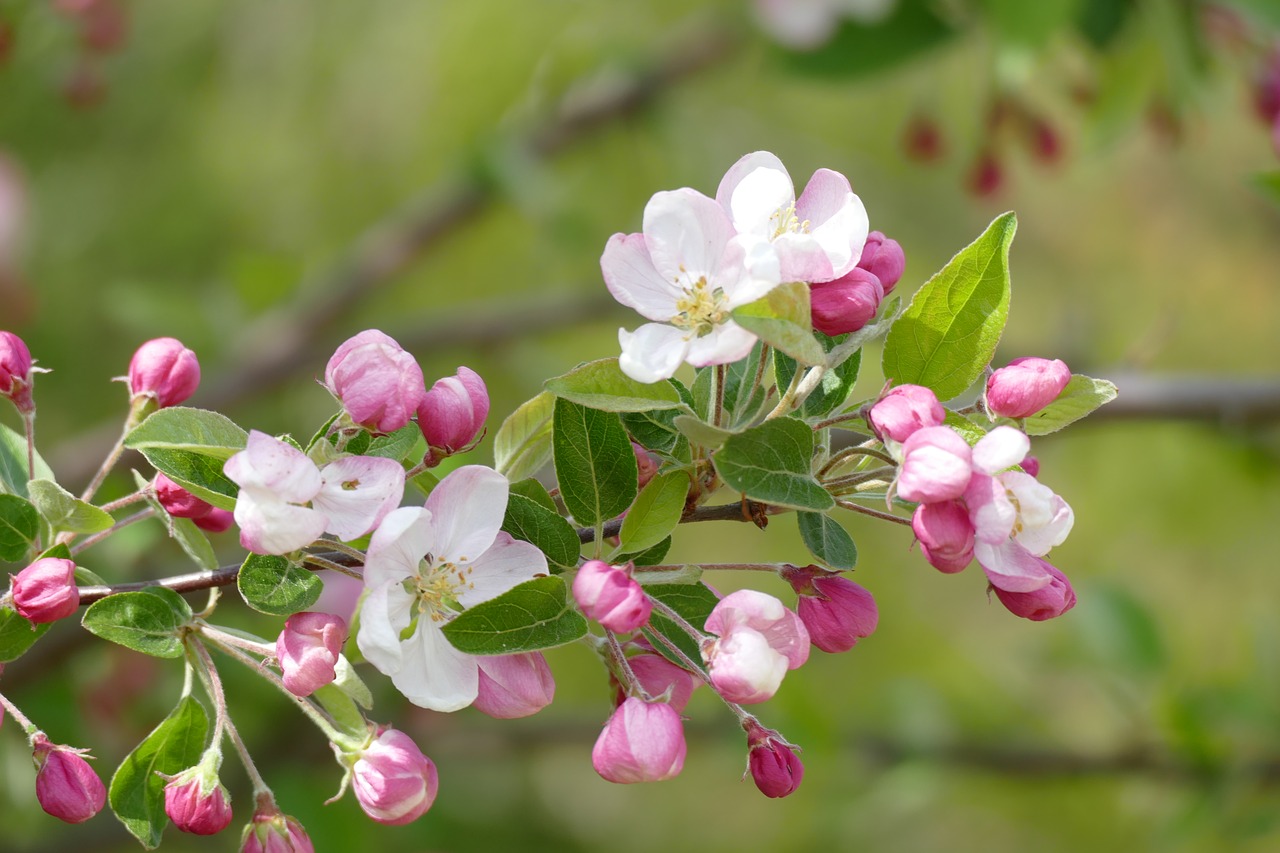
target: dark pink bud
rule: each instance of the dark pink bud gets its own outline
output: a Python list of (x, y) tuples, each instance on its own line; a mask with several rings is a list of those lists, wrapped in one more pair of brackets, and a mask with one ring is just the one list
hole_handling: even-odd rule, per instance
[(869, 414), (870, 426), (879, 438), (903, 442), (913, 433), (921, 428), (941, 426), (944, 422), (946, 413), (932, 390), (922, 386), (906, 384), (893, 388), (874, 405)]
[(348, 627), (344, 620), (330, 613), (300, 612), (289, 617), (276, 642), (276, 656), (282, 671), (284, 685), (292, 694), (305, 697), (334, 680), (336, 664), (347, 637)]
[(481, 712), (498, 719), (512, 719), (526, 717), (537, 713), (553, 701), (555, 692), (555, 680), (543, 654), (537, 652), (518, 654), (476, 657), (479, 668), (479, 681), (478, 694), (473, 704)]
[(1032, 154), (1040, 163), (1051, 164), (1061, 159), (1063, 147), (1061, 138), (1055, 127), (1049, 122), (1043, 119), (1033, 119), (1028, 131), (1029, 137), (1028, 142)]
[(635, 442), (630, 442), (637, 461), (638, 475), (638, 487), (642, 488), (649, 483), (659, 470), (660, 463), (648, 450)]
[(20, 412), (28, 413), (34, 410), (31, 391), (32, 379), (32, 358), (24, 341), (16, 335), (7, 331), (0, 331), (0, 395), (11, 400)]
[(164, 792), (165, 812), (179, 830), (196, 835), (213, 835), (225, 829), (233, 818), (227, 790), (217, 779), (216, 771), (202, 764), (174, 776), (166, 785)]
[(926, 560), (933, 566), (944, 573), (955, 573), (964, 569), (972, 560), (974, 555), (975, 531), (965, 506), (957, 500), (920, 504), (913, 515), (912, 526)]
[(1052, 577), (1049, 584), (1031, 592), (1009, 592), (993, 585), (992, 587), (1000, 601), (1012, 614), (1034, 621), (1042, 621), (1060, 616), (1076, 605), (1076, 596), (1067, 577), (1055, 567), (1043, 559), (1033, 558), (1039, 561)]
[(224, 509), (212, 507), (208, 513), (192, 520), (196, 526), (208, 532), (219, 533), (223, 532), (230, 528), (235, 520), (232, 512)]
[(423, 374), (415, 359), (394, 340), (379, 330), (370, 329), (357, 334), (340, 345), (328, 362), (325, 373), (325, 386), (341, 403), (353, 422), (377, 432), (388, 433), (406, 426), (422, 402), (425, 392)]
[(585, 615), (597, 621), (607, 629), (617, 632), (629, 632), (637, 629), (648, 621), (652, 608), (652, 603), (637, 582), (624, 570), (599, 560), (592, 560), (585, 563), (579, 568), (572, 587), (574, 598)]
[(72, 560), (57, 558), (42, 558), (29, 565), (12, 578), (11, 589), (15, 610), (22, 616), (35, 624), (54, 622), (74, 614), (79, 606), (79, 592), (74, 580), (75, 564)]
[(855, 331), (864, 327), (876, 315), (885, 292), (880, 280), (872, 273), (860, 267), (856, 267), (846, 275), (832, 281), (810, 285), (811, 319), (814, 328), (822, 333), (833, 336)]
[(749, 771), (757, 787), (762, 793), (771, 798), (785, 797), (797, 790), (802, 781), (804, 768), (797, 754), (796, 748), (781, 738), (777, 732), (765, 729), (757, 724), (752, 724), (748, 729), (749, 758), (748, 763)]
[(409, 736), (393, 728), (384, 728), (356, 762), (352, 770), (352, 788), (361, 807), (373, 820), (390, 825), (403, 825), (417, 819), (431, 807), (438, 790), (438, 774), (434, 763), (424, 755)]
[(418, 409), (418, 423), (429, 446), (446, 454), (465, 450), (480, 438), (489, 411), (490, 403), (485, 383), (477, 373), (464, 366), (458, 369), (456, 376), (439, 379), (429, 390)]
[[(693, 674), (669, 661), (659, 654), (649, 651), (628, 658), (628, 664), (645, 693), (654, 698), (669, 697), (666, 701), (679, 713), (684, 711), (693, 691), (700, 682)], [(622, 685), (618, 685), (615, 697), (615, 706), (621, 704), (627, 697)], [(651, 649), (649, 643), (636, 641), (636, 644)]]
[(188, 399), (198, 387), (201, 376), (199, 364), (194, 352), (174, 338), (164, 337), (146, 341), (136, 351), (130, 363), (128, 379), (132, 396), (152, 396), (161, 408), (178, 405)]
[(183, 488), (162, 473), (157, 473), (153, 482), (153, 488), (157, 500), (169, 515), (174, 517), (196, 519), (206, 515), (213, 509), (212, 505), (200, 499)]
[(824, 573), (811, 578), (804, 591), (798, 589), (797, 613), (807, 628), (813, 645), (828, 653), (837, 653), (849, 650), (861, 639), (873, 633), (878, 623), (878, 609), (871, 593), (859, 585), (841, 576)]
[(1070, 381), (1071, 372), (1061, 360), (1050, 360), (1034, 357), (1014, 359), (1008, 366), (994, 371), (987, 381), (986, 389), (987, 405), (992, 414), (1002, 417), (1015, 418), (1025, 418), (1039, 412), (1056, 398)]
[(259, 812), (254, 815), (250, 824), (245, 827), (241, 843), (241, 853), (314, 853), (314, 847), (303, 827), (295, 818), (283, 815), (278, 811), (273, 810), (268, 812)]
[(68, 823), (82, 823), (97, 814), (105, 804), (106, 790), (101, 780), (85, 759), (87, 750), (52, 744), (43, 734), (37, 734), (34, 741), (33, 759), (37, 767), (36, 794), (41, 807), (49, 814)]
[(903, 132), (902, 141), (904, 153), (909, 159), (921, 162), (935, 161), (942, 156), (944, 149), (942, 134), (937, 122), (928, 116), (917, 115), (909, 120)]
[(1020, 464), (1024, 472), (1033, 477), (1038, 477), (1040, 469), (1040, 464), (1038, 458), (1031, 456), (1025, 456)]
[(886, 237), (882, 232), (874, 231), (869, 234), (857, 266), (875, 275), (883, 289), (883, 295), (887, 296), (894, 288), (901, 278), (905, 268), (905, 255), (899, 243), (895, 240)]
[(982, 152), (972, 166), (967, 178), (967, 187), (972, 194), (979, 197), (987, 197), (993, 195), (999, 191), (1004, 181), (1003, 169), (993, 152), (988, 150)]
[(617, 707), (606, 723), (593, 748), (592, 763), (597, 773), (608, 781), (624, 784), (665, 780), (676, 776), (682, 771), (687, 749), (679, 714), (667, 703), (648, 703), (637, 697), (630, 697)]

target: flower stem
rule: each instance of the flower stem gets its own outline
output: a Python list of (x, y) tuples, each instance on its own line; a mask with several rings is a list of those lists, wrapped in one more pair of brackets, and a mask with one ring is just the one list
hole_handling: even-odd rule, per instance
[(363, 574), (356, 570), (316, 554), (305, 554), (302, 560), (302, 563), (322, 569), (332, 570), (356, 579), (363, 579)]
[(712, 426), (721, 427), (723, 422), (726, 378), (727, 370), (725, 364), (715, 365), (712, 377), (713, 386), (712, 393)]
[(22, 726), (29, 739), (33, 739), (40, 730), (22, 712), (18, 707), (11, 702), (7, 697), (0, 693), (0, 706), (7, 710), (11, 717)]
[(99, 508), (106, 512), (110, 513), (146, 499), (146, 491), (141, 489), (130, 494), (113, 501), (103, 504)]
[(219, 744), (221, 736), (224, 732), (232, 743), (252, 783), (255, 799), (265, 794), (271, 797), (271, 791), (257, 769), (238, 731), (230, 719), (227, 709), (224, 691), (213, 660), (203, 642), (189, 634), (187, 646), (199, 660), (198, 672), (215, 707), (215, 728), (211, 743), (211, 749)]
[[(705, 570), (752, 571), (771, 572), (776, 573), (780, 571), (785, 564), (778, 563), (696, 563), (697, 568)], [(686, 568), (687, 564), (659, 564), (647, 566), (635, 566), (633, 570), (637, 572), (673, 572)]]
[(109, 537), (123, 528), (129, 525), (152, 517), (155, 513), (154, 508), (148, 507), (115, 523), (112, 527), (87, 538), (78, 543), (70, 549), (73, 555), (78, 554)]
[(856, 446), (844, 449), (838, 453), (820, 469), (817, 475), (819, 479), (829, 471), (841, 463), (855, 456), (864, 456), (877, 459), (884, 462), (888, 465), (896, 466), (896, 461), (886, 453), (869, 447)]
[(35, 479), (35, 438), (34, 431), (35, 409), (33, 405), (31, 411), (22, 413), (27, 449), (27, 453), (29, 480)]
[(119, 437), (88, 485), (81, 495), (81, 500), (88, 502), (92, 497), (118, 461), (124, 450), (124, 441), (128, 434), (142, 419), (142, 413), (152, 406), (149, 398), (140, 395), (135, 402), (131, 402), (129, 413)]
[(900, 517), (889, 513), (876, 510), (853, 503), (850, 501), (837, 498), (836, 504), (845, 509), (909, 527), (912, 523), (910, 519)]

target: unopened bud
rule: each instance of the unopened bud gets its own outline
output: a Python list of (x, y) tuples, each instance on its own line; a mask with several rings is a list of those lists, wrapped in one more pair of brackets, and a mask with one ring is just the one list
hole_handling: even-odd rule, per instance
[(777, 732), (766, 729), (753, 721), (747, 727), (749, 751), (748, 769), (757, 787), (762, 793), (771, 798), (785, 797), (797, 790), (802, 781), (804, 769), (794, 746), (784, 741)]
[(174, 776), (166, 785), (164, 791), (165, 812), (179, 830), (196, 835), (212, 835), (222, 831), (230, 824), (233, 817), (227, 790), (217, 779), (216, 770), (203, 763)]
[(961, 571), (972, 561), (974, 554), (975, 530), (966, 507), (958, 501), (952, 500), (918, 505), (912, 519), (912, 527), (927, 561), (938, 570), (948, 574)]
[(638, 477), (637, 486), (642, 489), (649, 483), (659, 470), (660, 463), (646, 448), (633, 441), (631, 445), (637, 461)]
[(11, 400), (21, 413), (27, 414), (34, 410), (31, 390), (32, 380), (32, 358), (24, 340), (9, 331), (0, 331), (0, 395)]
[(15, 610), (22, 616), (35, 624), (49, 623), (65, 618), (75, 613), (79, 606), (79, 592), (74, 580), (75, 564), (70, 559), (54, 558), (42, 558), (29, 565), (12, 578), (11, 592)]
[(884, 289), (878, 278), (872, 273), (860, 267), (856, 267), (846, 275), (833, 281), (810, 284), (811, 323), (815, 329), (827, 335), (834, 336), (862, 329), (876, 315), (884, 295)]
[(1067, 577), (1059, 570), (1045, 560), (1035, 557), (1052, 577), (1050, 583), (1036, 590), (1029, 592), (1010, 592), (993, 585), (991, 587), (1003, 605), (1014, 615), (1034, 621), (1043, 621), (1060, 616), (1074, 607), (1076, 603), (1076, 595)]
[(937, 122), (930, 117), (922, 115), (916, 115), (909, 120), (903, 131), (902, 140), (903, 151), (907, 158), (920, 162), (928, 162), (936, 160), (942, 156), (944, 149), (942, 134)]
[(553, 701), (555, 692), (555, 681), (544, 655), (539, 652), (476, 657), (479, 670), (478, 694), (473, 704), (481, 712), (498, 719), (512, 719), (530, 716), (540, 711)]
[(894, 387), (881, 398), (871, 409), (869, 415), (870, 425), (878, 437), (884, 440), (903, 442), (913, 433), (922, 428), (939, 426), (944, 423), (946, 413), (932, 390), (922, 386), (907, 384)]
[(1001, 165), (993, 152), (986, 150), (979, 154), (978, 158), (972, 165), (967, 178), (967, 187), (972, 194), (979, 197), (988, 197), (998, 192), (1004, 183), (1004, 173)]
[(606, 723), (592, 750), (592, 764), (598, 774), (608, 781), (624, 784), (665, 780), (677, 776), (682, 770), (687, 748), (679, 715), (670, 705), (662, 702), (650, 703), (636, 697), (630, 697), (617, 707)]
[(330, 613), (300, 612), (289, 617), (276, 642), (276, 656), (282, 671), (282, 679), (286, 688), (295, 695), (305, 697), (334, 680), (336, 676), (335, 668), (348, 632), (347, 624), (343, 619)]
[(897, 494), (905, 500), (923, 503), (933, 503), (960, 498), (972, 477), (972, 450), (965, 440), (950, 427), (938, 426), (920, 429), (911, 434), (902, 446), (903, 457), (897, 481)]
[(358, 802), (367, 815), (376, 821), (390, 825), (406, 824), (418, 818), (432, 806), (438, 789), (438, 774), (434, 763), (424, 755), (409, 736), (396, 729), (384, 728), (370, 746), (364, 750), (352, 768), (352, 786)]
[(788, 567), (782, 574), (798, 594), (797, 613), (807, 629), (813, 645), (828, 653), (837, 653), (849, 650), (860, 639), (872, 635), (878, 623), (878, 609), (871, 593), (859, 585), (839, 575), (833, 574), (814, 566), (804, 568)]
[(372, 329), (357, 334), (340, 345), (328, 362), (325, 373), (325, 386), (342, 404), (352, 422), (381, 433), (389, 433), (406, 426), (421, 403), (425, 394), (423, 374), (415, 359), (393, 339), (380, 331)]
[(1071, 379), (1071, 371), (1061, 360), (1051, 360), (1034, 357), (1014, 359), (1008, 366), (995, 370), (988, 379), (986, 385), (987, 406), (993, 415), (1010, 418), (1024, 418), (1035, 414), (1051, 403), (1062, 391)]
[(275, 810), (256, 813), (242, 834), (241, 853), (314, 853), (314, 847), (309, 837), (298, 820), (290, 816), (286, 816)]
[(85, 759), (87, 750), (52, 744), (42, 733), (35, 736), (33, 758), (37, 767), (36, 794), (41, 807), (49, 814), (68, 823), (82, 823), (97, 814), (105, 804), (106, 790), (101, 780)]
[(153, 489), (157, 501), (171, 517), (196, 519), (208, 514), (214, 508), (210, 504), (194, 495), (177, 484), (163, 473), (157, 473), (153, 482)]
[(481, 377), (471, 369), (464, 366), (459, 368), (455, 376), (441, 378), (427, 392), (418, 410), (418, 423), (433, 454), (447, 455), (468, 449), (481, 436), (490, 406), (487, 389)]
[(178, 405), (186, 400), (194, 393), (200, 382), (201, 372), (195, 353), (175, 338), (163, 337), (147, 341), (137, 349), (131, 360), (128, 377), (132, 397), (146, 396), (153, 398), (160, 408)]
[(598, 560), (592, 560), (585, 563), (579, 568), (572, 587), (574, 597), (583, 613), (610, 630), (622, 633), (634, 631), (648, 621), (653, 605), (639, 584), (623, 569)]
[(873, 231), (868, 236), (857, 266), (875, 275), (883, 289), (883, 295), (889, 295), (901, 278), (905, 269), (905, 255), (899, 243), (895, 240), (886, 237), (882, 232)]
[(234, 522), (234, 516), (231, 511), (213, 507), (207, 514), (193, 519), (193, 523), (198, 527), (208, 532), (219, 533), (223, 532), (230, 528)]

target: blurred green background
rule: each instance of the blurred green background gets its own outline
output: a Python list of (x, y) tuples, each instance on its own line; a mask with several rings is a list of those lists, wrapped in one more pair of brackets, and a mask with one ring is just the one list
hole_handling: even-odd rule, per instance
[[(331, 399), (314, 381), (342, 339), (376, 325), (418, 354), (429, 382), (465, 363), (483, 374), (494, 397), (490, 431), (549, 377), (617, 351), (616, 328), (637, 318), (606, 298), (597, 259), (610, 233), (635, 230), (651, 193), (689, 185), (709, 194), (739, 155), (762, 148), (778, 153), (800, 185), (819, 166), (848, 174), (878, 228), (905, 246), (907, 295), (1006, 208), (1019, 212), (1011, 319), (996, 363), (1026, 354), (1058, 357), (1088, 375), (1274, 377), (1280, 364), (1280, 212), (1253, 177), (1277, 162), (1250, 105), (1250, 83), (1280, 16), (1265, 0), (1218, 8), (1179, 0), (901, 3), (889, 30), (846, 25), (829, 48), (802, 57), (782, 50), (753, 24), (748, 2), (424, 2), (309, 0), (126, 0), (124, 41), (104, 53), (85, 47), (73, 3), (1, 1), (0, 19), (13, 39), (0, 66), (0, 149), (23, 176), (28, 206), (24, 242), (1, 278), (0, 327), (19, 333), (48, 373), (37, 384), (40, 447), (71, 489), (82, 487), (125, 413), (119, 377), (141, 340), (171, 334), (198, 351), (206, 381), (191, 403), (221, 409), (246, 427), (306, 436), (330, 413)], [(591, 771), (589, 750), (610, 707), (606, 679), (583, 646), (553, 651), (558, 700), (538, 717), (512, 722), (415, 711), (378, 678), (375, 717), (408, 729), (440, 766), (441, 794), (429, 816), (403, 829), (369, 822), (350, 797), (325, 807), (340, 778), (322, 739), (249, 675), (229, 671), (232, 711), (285, 810), (303, 820), (319, 850), (1096, 850), (1280, 850), (1280, 580), (1273, 540), (1280, 509), (1277, 430), (1268, 424), (1102, 419), (1035, 442), (1043, 479), (1075, 507), (1077, 528), (1052, 558), (1075, 582), (1080, 604), (1061, 619), (1033, 625), (987, 600), (980, 571), (945, 577), (926, 566), (903, 529), (845, 519), (861, 550), (856, 579), (878, 596), (881, 628), (847, 655), (815, 655), (759, 714), (804, 749), (805, 783), (786, 801), (765, 800), (747, 780), (742, 732), (705, 690), (688, 708), (689, 755), (682, 777), (659, 785), (610, 786)], [(58, 741), (92, 747), (104, 776), (168, 710), (179, 691), (179, 668), (104, 646), (68, 619), (4, 674), (0, 686)], [(137, 850), (108, 813), (79, 828), (60, 825), (35, 805), (27, 744), (11, 721), (0, 727), (0, 850)], [(761, 533), (745, 525), (699, 525), (679, 530), (674, 551), (686, 560), (808, 560), (786, 516)], [(157, 525), (138, 525), (84, 560), (111, 581), (188, 571)], [(166, 832), (167, 851), (229, 850), (250, 807), (247, 782), (230, 756), (223, 772), (239, 810), (232, 831), (208, 840)], [(1054, 163), (1037, 162), (1016, 119), (991, 126), (994, 103), (1050, 121), (1064, 150)], [(943, 150), (927, 165), (906, 156), (903, 129), (921, 117), (937, 124)], [(998, 157), (1005, 180), (993, 196), (970, 192), (971, 169), (984, 150)], [(230, 595), (218, 616), (273, 634)], [(874, 395), (882, 379), (869, 367), (861, 383)], [(491, 437), (469, 459), (492, 462)]]

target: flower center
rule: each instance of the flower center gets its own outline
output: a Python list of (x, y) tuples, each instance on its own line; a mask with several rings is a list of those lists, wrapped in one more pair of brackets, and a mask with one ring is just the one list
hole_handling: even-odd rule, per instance
[(420, 563), (417, 576), (405, 581), (406, 590), (415, 598), (418, 613), (438, 623), (447, 622), (463, 609), (458, 599), (459, 593), (474, 586), (468, 579), (473, 570), (471, 566), (445, 562), (436, 563), (434, 556), (428, 553)]
[(799, 220), (794, 202), (783, 208), (779, 208), (771, 215), (769, 221), (773, 228), (773, 232), (770, 240), (776, 239), (784, 234), (791, 233), (808, 233), (811, 226), (810, 220)]
[(708, 284), (704, 276), (689, 286), (684, 287), (684, 294), (676, 303), (676, 315), (670, 322), (677, 327), (693, 332), (699, 337), (707, 335), (728, 318), (729, 311), (723, 290), (718, 288), (712, 289)]

